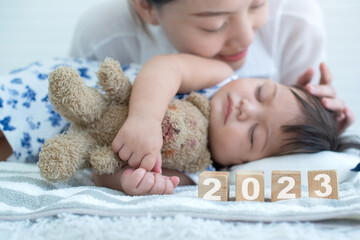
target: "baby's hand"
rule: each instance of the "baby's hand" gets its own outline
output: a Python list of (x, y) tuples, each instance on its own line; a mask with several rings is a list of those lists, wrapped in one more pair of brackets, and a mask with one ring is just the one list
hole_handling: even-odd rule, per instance
[(127, 161), (130, 166), (134, 168), (140, 167), (148, 171), (154, 170), (153, 171), (161, 174), (161, 150), (163, 142), (161, 124), (158, 120), (150, 116), (146, 117), (136, 116), (129, 116), (117, 134), (112, 144), (113, 150), (119, 154), (120, 160)]
[(121, 185), (124, 192), (130, 195), (141, 195), (168, 194), (172, 194), (179, 183), (179, 178), (175, 176), (171, 177), (164, 176), (159, 173), (148, 172), (144, 169), (140, 168), (135, 169), (133, 168), (128, 168), (122, 173), (121, 178)]

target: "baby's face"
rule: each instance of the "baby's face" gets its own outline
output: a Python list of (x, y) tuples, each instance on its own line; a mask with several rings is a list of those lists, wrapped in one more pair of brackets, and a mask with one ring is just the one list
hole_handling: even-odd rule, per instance
[[(214, 160), (223, 165), (241, 164), (242, 163), (259, 159), (273, 155), (277, 153), (283, 143), (283, 139), (290, 136), (285, 136), (281, 131), (281, 126), (291, 124), (298, 123), (297, 119), (301, 114), (300, 104), (292, 92), (290, 87), (264, 79), (241, 79), (230, 82), (219, 90), (210, 101), (211, 110), (210, 115), (209, 137), (211, 154)], [(291, 89), (298, 93), (297, 89)]]

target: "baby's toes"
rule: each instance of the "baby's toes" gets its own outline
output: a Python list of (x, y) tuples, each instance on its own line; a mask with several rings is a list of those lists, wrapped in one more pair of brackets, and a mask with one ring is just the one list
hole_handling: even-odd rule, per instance
[(171, 176), (173, 177), (170, 177), (170, 179), (173, 184), (174, 188), (176, 188), (180, 182), (180, 181), (179, 177), (175, 176)]
[(139, 169), (129, 168), (124, 171), (121, 177), (121, 185), (124, 192), (130, 195), (139, 195), (138, 192), (138, 187), (144, 177), (146, 173), (146, 171), (145, 169), (137, 168)]
[(155, 177), (153, 173), (149, 172), (146, 172), (144, 176), (139, 184), (136, 189), (137, 193), (136, 195), (148, 195), (150, 191), (154, 185), (155, 181)]
[(167, 177), (165, 177), (158, 173), (155, 173), (154, 177), (155, 177), (154, 181), (155, 180), (153, 185), (148, 194), (150, 195), (159, 194), (164, 194), (166, 186), (165, 179)]
[(165, 189), (164, 194), (173, 194), (175, 188), (178, 184), (179, 182), (179, 178), (177, 177), (166, 177), (165, 180)]

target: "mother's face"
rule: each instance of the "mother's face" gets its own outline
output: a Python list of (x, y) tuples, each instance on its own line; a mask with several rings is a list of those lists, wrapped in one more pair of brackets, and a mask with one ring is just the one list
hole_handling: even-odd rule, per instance
[(205, 57), (218, 59), (227, 63), (235, 70), (241, 67), (245, 62), (248, 48), (254, 39), (255, 33), (266, 22), (268, 15), (268, 0), (262, 0), (177, 0), (163, 5), (154, 11), (154, 15), (157, 23), (161, 25), (170, 42), (180, 52), (190, 53)]

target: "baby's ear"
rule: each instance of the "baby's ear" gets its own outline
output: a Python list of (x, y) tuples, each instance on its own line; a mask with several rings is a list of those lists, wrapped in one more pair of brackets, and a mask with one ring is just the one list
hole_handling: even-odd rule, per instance
[(209, 119), (210, 111), (210, 105), (209, 101), (205, 95), (194, 92), (193, 92), (188, 96), (187, 95), (186, 100), (190, 102), (196, 106), (202, 113), (207, 119)]

